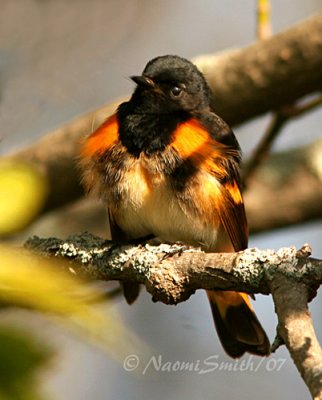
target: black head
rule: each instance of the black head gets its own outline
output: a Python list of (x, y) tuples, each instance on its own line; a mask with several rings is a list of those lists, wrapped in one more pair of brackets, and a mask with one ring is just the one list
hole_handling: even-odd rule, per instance
[(175, 55), (166, 55), (155, 58), (148, 62), (141, 76), (133, 76), (132, 80), (138, 85), (133, 96), (133, 100), (139, 107), (142, 106), (145, 112), (158, 113), (163, 114), (177, 112), (183, 112), (200, 111), (209, 107), (210, 99), (210, 90), (204, 77), (197, 67), (188, 60)]
[(118, 109), (119, 131), (121, 141), (130, 153), (138, 157), (143, 152), (149, 154), (163, 150), (171, 141), (171, 137), (178, 124), (208, 109), (210, 101), (210, 90), (203, 75), (191, 62), (178, 56), (167, 55), (155, 58), (149, 61), (141, 75), (131, 77), (137, 86), (130, 100), (120, 105)]

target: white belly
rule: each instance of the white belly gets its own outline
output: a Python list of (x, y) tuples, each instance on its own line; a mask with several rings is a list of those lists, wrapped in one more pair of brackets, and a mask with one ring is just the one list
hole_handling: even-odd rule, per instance
[(127, 234), (134, 238), (141, 237), (152, 234), (158, 237), (163, 241), (170, 242), (180, 241), (184, 243), (196, 246), (201, 246), (205, 248), (215, 248), (218, 238), (218, 230), (213, 225), (207, 224), (198, 219), (184, 203), (177, 198), (165, 180), (159, 175), (148, 176), (138, 161), (134, 168), (124, 176), (122, 183), (122, 200), (115, 208), (113, 212), (117, 223)]

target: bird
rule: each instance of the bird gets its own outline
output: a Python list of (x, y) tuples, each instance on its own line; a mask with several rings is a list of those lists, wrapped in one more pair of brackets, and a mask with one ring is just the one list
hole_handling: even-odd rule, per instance
[[(80, 154), (80, 164), (83, 182), (87, 191), (100, 199), (107, 208), (112, 239), (117, 241), (142, 240), (156, 237), (168, 243), (177, 242), (199, 247), (206, 252), (238, 252), (248, 247), (248, 227), (240, 181), (241, 149), (233, 132), (227, 123), (216, 114), (212, 106), (213, 94), (204, 76), (196, 66), (187, 59), (176, 55), (163, 55), (152, 59), (146, 65), (141, 75), (130, 77), (136, 86), (130, 99), (120, 104), (115, 112), (100, 126), (84, 140)], [(207, 294), (218, 336), (226, 353), (233, 358), (240, 358), (245, 352), (266, 357), (270, 352), (270, 342), (254, 311), (247, 294), (233, 291), (209, 290)], [(138, 285), (132, 282), (123, 282), (124, 296), (130, 305), (138, 295)]]

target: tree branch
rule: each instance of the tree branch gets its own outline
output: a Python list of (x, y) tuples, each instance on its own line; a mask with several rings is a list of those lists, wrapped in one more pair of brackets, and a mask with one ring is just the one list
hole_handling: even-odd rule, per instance
[(281, 131), (288, 119), (283, 112), (276, 112), (273, 116), (267, 129), (260, 141), (257, 147), (253, 152), (249, 160), (244, 163), (242, 179), (244, 190), (247, 186), (247, 182), (253, 175), (257, 169), (267, 157), (275, 140)]
[[(249, 182), (244, 196), (251, 233), (260, 232), (314, 220), (322, 217), (322, 139), (308, 146), (280, 153), (272, 154), (269, 159), (258, 168)], [(60, 221), (60, 227), (65, 227), (66, 216), (72, 213), (73, 219), (77, 224), (73, 231), (87, 229), (101, 235), (108, 230), (107, 225), (106, 212), (101, 204), (93, 200), (83, 200), (77, 204), (73, 204), (56, 213), (56, 221)]]
[[(199, 57), (194, 60), (204, 73), (214, 91), (216, 100), (215, 109), (226, 121), (233, 125), (242, 122), (285, 104), (293, 103), (302, 96), (321, 89), (322, 51), (322, 13), (296, 26), (267, 40), (261, 41), (244, 49), (230, 51), (222, 54)], [(28, 148), (14, 154), (11, 157), (30, 162), (47, 178), (49, 189), (48, 201), (43, 211), (47, 211), (63, 205), (80, 197), (83, 192), (80, 185), (79, 173), (75, 163), (78, 153), (78, 146), (81, 138), (92, 131), (94, 125), (99, 123), (116, 109), (119, 101), (79, 118), (40, 140)]]
[(83, 189), (80, 183), (80, 174), (77, 165), (77, 161), (79, 149), (82, 139), (86, 136), (109, 115), (114, 112), (120, 101), (116, 101), (95, 111), (82, 116), (49, 134), (41, 138), (29, 147), (21, 150), (7, 157), (14, 160), (23, 161), (30, 163), (45, 177), (49, 187), (48, 199), (42, 212), (46, 212), (64, 205), (81, 197), (84, 193)]
[(322, 96), (318, 97), (301, 105), (290, 105), (281, 107), (273, 116), (267, 129), (256, 148), (249, 159), (244, 164), (242, 173), (243, 187), (247, 187), (247, 182), (254, 174), (259, 167), (268, 156), (275, 140), (280, 133), (287, 122), (304, 114), (322, 105)]
[(240, 291), (251, 293), (269, 294), (271, 290), (271, 282), (277, 272), (282, 273), (289, 279), (301, 282), (311, 290), (310, 298), (322, 282), (322, 261), (308, 257), (310, 250), (307, 245), (301, 250), (306, 252), (304, 256), (293, 247), (283, 248), (279, 251), (267, 250), (249, 249), (236, 253), (205, 253), (198, 249), (177, 244), (173, 245), (162, 244), (158, 246), (152, 246), (148, 244), (136, 246), (130, 245), (118, 245), (111, 241), (100, 238), (88, 233), (73, 235), (65, 241), (57, 238), (42, 239), (35, 236), (28, 240), (25, 245), (29, 249), (48, 255), (58, 256), (77, 263), (75, 267), (75, 272), (92, 279), (107, 280), (134, 281), (145, 285), (155, 300), (170, 304), (176, 304), (185, 300), (198, 289), (215, 289)]
[(250, 293), (272, 294), (279, 322), (278, 333), (287, 347), (301, 375), (315, 400), (322, 398), (322, 352), (315, 335), (310, 315), (307, 309), (307, 304), (314, 296), (318, 287), (322, 284), (322, 261), (310, 257), (311, 249), (307, 244), (298, 251), (293, 247), (283, 248), (278, 251), (268, 250), (249, 249), (236, 253), (205, 253), (197, 249), (179, 245), (166, 245), (152, 246), (148, 244), (136, 246), (127, 245), (117, 246), (112, 242), (86, 234), (72, 236), (66, 242), (56, 238), (44, 239), (33, 237), (27, 241), (26, 247), (46, 255), (53, 255), (73, 261), (68, 266), (74, 273), (91, 279), (132, 281), (144, 284), (154, 301), (160, 301), (166, 304), (176, 304), (186, 300), (198, 289), (234, 290)]
[(277, 273), (271, 283), (271, 288), (277, 316), (278, 316), (278, 332), (286, 345), (296, 366), (309, 389), (313, 399), (322, 399), (322, 351), (316, 336), (310, 314), (307, 305), (307, 289), (306, 285), (300, 282), (293, 282), (292, 285), (285, 275)]
[(322, 141), (318, 140), (310, 146), (279, 153), (272, 155), (268, 161), (258, 169), (248, 184), (249, 189), (245, 192), (244, 196), (247, 212), (247, 216), (252, 233), (268, 230), (313, 220), (322, 217), (322, 165), (321, 161), (322, 149)]
[(322, 65), (322, 15), (321, 13), (305, 21), (268, 39), (260, 41), (246, 48), (228, 52), (218, 56), (205, 55), (193, 59), (206, 77), (209, 84), (215, 95), (214, 109), (231, 125), (238, 124), (268, 111), (277, 109), (286, 104), (292, 104), (299, 98), (322, 89), (321, 75)]

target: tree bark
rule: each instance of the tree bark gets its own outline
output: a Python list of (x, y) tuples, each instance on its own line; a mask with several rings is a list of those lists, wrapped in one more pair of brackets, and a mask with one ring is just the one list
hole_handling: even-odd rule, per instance
[(322, 217), (322, 166), (321, 162), (322, 148), (322, 141), (320, 140), (304, 148), (296, 149), (272, 155), (269, 160), (260, 167), (254, 176), (248, 183), (249, 190), (246, 190), (244, 197), (246, 206), (247, 216), (252, 234), (254, 233), (310, 221)]
[[(294, 102), (302, 96), (321, 89), (322, 85), (321, 73), (322, 69), (322, 13), (269, 39), (259, 42), (244, 49), (227, 52), (223, 54), (203, 56), (195, 59), (196, 64), (203, 70), (215, 94), (215, 111), (231, 124), (240, 123), (287, 103)], [(90, 133), (92, 129), (115, 110), (119, 101), (81, 117), (43, 138), (28, 148), (13, 154), (11, 158), (32, 162), (48, 180), (49, 188), (48, 200), (43, 211), (47, 211), (61, 206), (80, 197), (83, 193), (76, 164), (81, 138)]]
[(309, 311), (307, 305), (307, 287), (302, 282), (295, 282), (291, 285), (289, 280), (283, 274), (277, 274), (271, 283), (271, 289), (278, 319), (278, 332), (286, 345), (294, 362), (302, 377), (309, 389), (313, 399), (317, 400), (322, 398), (322, 351), (316, 336)]
[(31, 164), (47, 179), (49, 190), (48, 199), (42, 212), (46, 212), (64, 205), (81, 197), (84, 193), (83, 189), (81, 185), (80, 172), (77, 166), (78, 151), (83, 138), (89, 134), (93, 129), (105, 120), (107, 116), (114, 112), (119, 103), (118, 101), (91, 112), (78, 118), (59, 129), (42, 137), (31, 146), (6, 157), (6, 159), (26, 162)]
[(65, 241), (57, 238), (41, 239), (35, 236), (26, 241), (26, 247), (46, 255), (58, 256), (78, 263), (75, 271), (92, 279), (107, 280), (127, 280), (144, 284), (155, 300), (170, 304), (176, 304), (186, 300), (198, 289), (215, 289), (240, 291), (248, 293), (256, 293), (267, 294), (271, 293), (271, 281), (277, 273), (282, 273), (292, 280), (299, 281), (311, 289), (310, 298), (314, 295), (316, 289), (322, 282), (322, 261), (314, 259), (309, 257), (310, 251), (308, 244), (299, 252), (294, 247), (283, 248), (276, 252), (272, 250), (260, 250), (252, 248), (236, 253), (205, 253), (199, 249), (181, 245), (174, 245), (162, 244), (158, 246), (144, 245), (135, 246), (131, 245), (118, 245), (111, 241), (97, 237), (88, 233), (73, 235)]
[(231, 125), (235, 125), (271, 110), (275, 110), (284, 105), (292, 103), (303, 96), (322, 89), (322, 13), (311, 18), (289, 29), (270, 38), (256, 43), (246, 48), (225, 53), (220, 56), (202, 56), (195, 59), (196, 63), (205, 75), (210, 86), (215, 95), (214, 109)]
[(199, 250), (183, 246), (162, 244), (158, 246), (142, 245), (134, 247), (129, 245), (116, 247), (113, 243), (87, 234), (74, 236), (65, 241), (53, 238), (48, 239), (30, 238), (25, 246), (46, 255), (53, 255), (73, 261), (67, 267), (75, 273), (92, 279), (130, 281), (144, 284), (154, 301), (160, 301), (166, 304), (176, 304), (186, 300), (198, 289), (232, 290), (250, 293), (272, 294), (278, 318), (278, 334), (286, 345), (298, 370), (309, 389), (313, 399), (322, 399), (322, 351), (316, 337), (310, 315), (307, 308), (308, 301), (313, 298), (322, 281), (322, 261), (310, 258), (311, 250), (307, 244), (298, 251), (293, 247), (283, 248), (276, 252), (272, 250), (247, 249), (237, 253), (205, 253)]

